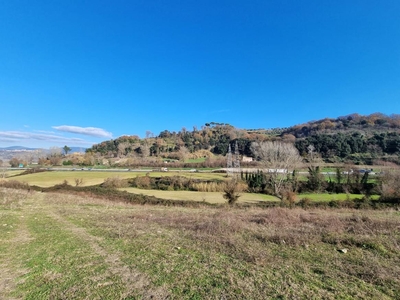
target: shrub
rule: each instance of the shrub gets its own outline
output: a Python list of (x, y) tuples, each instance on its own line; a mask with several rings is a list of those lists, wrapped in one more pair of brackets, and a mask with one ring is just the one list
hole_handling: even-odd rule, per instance
[(193, 182), (190, 187), (191, 190), (203, 192), (224, 192), (225, 184), (224, 182)]
[(127, 187), (128, 185), (127, 181), (122, 179), (118, 177), (109, 177), (111, 178), (106, 178), (103, 183), (102, 186), (106, 188), (118, 188)]
[(304, 208), (305, 208), (310, 206), (312, 202), (312, 200), (310, 198), (306, 197), (301, 199), (300, 198), (299, 205)]
[(285, 190), (287, 191), (283, 191), (282, 196), (282, 205), (284, 206), (293, 207), (295, 203), (296, 199), (296, 193), (290, 190)]
[(16, 189), (20, 189), (29, 190), (30, 188), (30, 187), (27, 183), (18, 181), (16, 180), (0, 180), (0, 186), (2, 187)]
[(132, 186), (145, 189), (149, 189), (151, 186), (151, 179), (150, 177), (146, 175), (147, 176), (138, 176), (129, 182)]
[(241, 195), (240, 196), (240, 192), (244, 191), (242, 189), (242, 185), (234, 178), (233, 178), (229, 181), (225, 182), (224, 187), (224, 192), (223, 197), (229, 202), (227, 203), (231, 205), (235, 203)]
[(75, 183), (75, 186), (79, 186), (82, 185), (83, 181), (83, 178), (76, 178), (74, 179)]
[(396, 169), (388, 171), (381, 177), (381, 199), (384, 200), (390, 200), (394, 202), (399, 202), (400, 196), (400, 169)]

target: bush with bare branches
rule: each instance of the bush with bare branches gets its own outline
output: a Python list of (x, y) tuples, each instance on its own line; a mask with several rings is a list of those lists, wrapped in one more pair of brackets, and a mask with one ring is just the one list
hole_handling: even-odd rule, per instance
[(380, 186), (381, 197), (388, 200), (390, 200), (388, 199), (400, 201), (400, 169), (396, 167), (396, 169), (389, 170), (384, 173), (381, 177), (381, 188)]
[(228, 200), (228, 204), (232, 205), (232, 204), (236, 203), (238, 199), (241, 195), (240, 193), (244, 190), (242, 190), (242, 185), (240, 184), (236, 178), (232, 178), (230, 181), (226, 181), (224, 185), (223, 192), (224, 192), (223, 197)]

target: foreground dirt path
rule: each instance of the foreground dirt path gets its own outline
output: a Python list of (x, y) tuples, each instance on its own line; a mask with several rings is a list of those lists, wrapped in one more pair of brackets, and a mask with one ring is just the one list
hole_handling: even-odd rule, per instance
[(400, 282), (399, 230), (400, 216), (398, 210), (390, 209), (380, 210), (273, 208), (268, 209), (223, 207), (188, 208), (171, 206), (135, 205), (91, 197), (87, 194), (41, 193), (0, 189), (0, 299), (248, 299), (394, 299), (398, 299)]
[[(23, 268), (22, 264), (15, 265), (11, 263), (12, 249), (22, 247), (28, 243), (32, 238), (28, 230), (25, 222), (21, 222), (16, 230), (12, 239), (8, 241), (4, 240), (0, 241), (9, 251), (3, 251), (0, 255), (0, 299), (10, 299), (8, 300), (19, 299), (10, 296), (10, 293), (16, 288), (17, 282), (17, 278), (21, 277), (29, 272), (27, 269)], [(1, 222), (0, 226), (7, 227), (15, 226), (15, 222), (13, 225)]]
[[(50, 207), (48, 214), (66, 230), (72, 232), (74, 236), (85, 241), (92, 250), (95, 253), (103, 257), (108, 267), (108, 271), (113, 275), (118, 275), (126, 286), (126, 291), (121, 296), (121, 298), (125, 298), (132, 294), (136, 290), (144, 290), (149, 288), (150, 283), (148, 278), (130, 266), (123, 263), (118, 253), (107, 250), (98, 243), (102, 240), (90, 234), (83, 228), (79, 227), (65, 219), (65, 217), (59, 214), (55, 207)], [(101, 285), (112, 285), (114, 282), (106, 282)]]
[[(119, 294), (119, 300), (139, 295), (143, 299), (164, 299), (168, 297), (164, 290), (152, 287), (150, 280), (146, 275), (136, 270), (134, 266), (125, 264), (122, 260), (120, 254), (101, 245), (102, 239), (91, 234), (84, 228), (78, 226), (67, 219), (64, 208), (69, 207), (69, 203), (56, 203), (51, 200), (52, 194), (32, 193), (24, 201), (20, 201), (16, 210), (0, 211), (0, 223), (4, 232), (0, 239), (1, 246), (0, 261), (0, 299), (22, 299), (26, 297), (12, 297), (19, 284), (24, 282), (23, 276), (29, 276), (37, 271), (23, 267), (28, 262), (22, 257), (18, 257), (17, 253), (24, 253), (30, 242), (35, 241), (36, 235), (31, 230), (29, 220), (36, 219), (39, 214), (41, 219), (50, 220), (48, 225), (71, 237), (85, 247), (85, 253), (93, 253), (94, 261), (100, 262), (101, 273), (94, 272), (91, 282), (96, 282), (96, 275), (99, 279), (98, 288), (107, 289), (115, 284), (114, 279), (118, 278)], [(49, 271), (50, 277), (63, 277), (67, 278), (71, 275), (65, 274), (59, 274), (55, 275)], [(57, 255), (53, 256), (48, 256), (57, 261)], [(102, 299), (94, 295), (91, 299)], [(59, 296), (59, 290), (53, 298)], [(100, 266), (93, 266), (94, 269)], [(58, 254), (62, 257), (63, 253)]]

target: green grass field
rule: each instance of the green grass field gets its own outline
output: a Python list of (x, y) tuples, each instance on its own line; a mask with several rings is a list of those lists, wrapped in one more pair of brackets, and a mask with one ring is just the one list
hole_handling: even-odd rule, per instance
[[(363, 198), (363, 195), (357, 194), (351, 194), (341, 193), (337, 194), (319, 193), (304, 193), (302, 194), (298, 194), (297, 197), (298, 200), (305, 198), (307, 198), (313, 201), (326, 201), (328, 202), (334, 200), (339, 200), (337, 201), (344, 200), (359, 199)], [(380, 197), (377, 195), (373, 195), (372, 194), (371, 199), (377, 199)]]
[[(221, 192), (207, 192), (185, 191), (175, 191), (153, 190), (149, 190), (134, 188), (121, 188), (121, 190), (136, 194), (141, 194), (158, 197), (158, 198), (176, 200), (199, 201), (205, 201), (209, 203), (214, 203), (219, 204), (226, 203), (226, 199), (224, 199)], [(296, 195), (296, 200), (298, 201), (302, 199), (307, 198), (313, 201), (322, 201), (326, 202), (333, 201), (340, 201), (344, 200), (361, 199), (364, 195), (354, 194), (348, 194), (342, 193), (338, 194), (316, 193), (313, 194), (309, 193), (307, 194), (300, 194)], [(237, 203), (256, 203), (266, 201), (280, 201), (278, 198), (270, 195), (251, 193), (242, 193)], [(378, 199), (379, 195), (372, 195), (370, 199)]]
[[(173, 176), (185, 176), (197, 179), (222, 180), (226, 179), (225, 174), (217, 173), (204, 173), (196, 172), (194, 173), (173, 171), (169, 172), (150, 172), (146, 171), (140, 172), (126, 172), (94, 171), (86, 171), (77, 170), (73, 171), (53, 171), (41, 172), (18, 176), (12, 177), (10, 178), (32, 185), (43, 187), (50, 187), (62, 183), (65, 179), (73, 186), (75, 179), (82, 179), (83, 181), (82, 186), (89, 186), (103, 183), (106, 178), (118, 177), (122, 179), (132, 178), (139, 176), (144, 176), (147, 174), (152, 177)], [(15, 173), (16, 176), (19, 173)]]
[(254, 208), (242, 209), (224, 206), (192, 208), (121, 204), (106, 200), (66, 194), (29, 192), (0, 188), (0, 299), (383, 299), (398, 299), (400, 292), (399, 246), (400, 238), (400, 213), (394, 210), (302, 209), (273, 208), (267, 209)]
[[(204, 201), (210, 203), (214, 203), (219, 204), (226, 203), (227, 200), (223, 198), (223, 192), (207, 192), (185, 191), (174, 191), (152, 190), (147, 190), (135, 188), (122, 188), (118, 190), (123, 190), (131, 193), (148, 195), (149, 196), (153, 196), (164, 199), (176, 200), (199, 201)], [(265, 201), (279, 201), (276, 197), (269, 195), (258, 194), (252, 193), (242, 193), (237, 203), (253, 203)]]
[[(211, 180), (227, 180), (225, 173), (199, 172), (192, 173), (183, 171), (157, 172), (150, 172), (146, 171), (140, 172), (121, 172), (99, 171), (85, 171), (77, 170), (75, 171), (48, 171), (12, 177), (7, 178), (13, 179), (33, 185), (44, 187), (50, 187), (62, 183), (66, 180), (71, 185), (75, 185), (75, 179), (82, 179), (81, 186), (89, 186), (103, 183), (106, 178), (110, 178), (117, 177), (122, 179), (133, 178), (139, 176), (144, 176), (147, 174), (152, 177), (173, 176), (184, 176), (196, 179)], [(196, 201), (205, 201), (211, 203), (225, 203), (226, 201), (222, 196), (222, 192), (209, 192), (177, 191), (147, 190), (132, 188), (124, 188), (127, 192), (154, 196), (165, 199)], [(363, 197), (362, 195), (354, 194), (342, 194), (315, 193), (311, 194), (300, 194), (296, 196), (297, 201), (306, 198), (314, 201), (325, 201), (354, 199)], [(262, 201), (277, 201), (276, 197), (268, 195), (248, 193), (242, 193), (238, 203), (254, 203)], [(18, 175), (22, 171), (12, 171), (11, 175)], [(378, 196), (372, 196), (374, 200)]]
[(4, 174), (6, 178), (20, 174), (24, 171), (22, 170), (7, 170), (4, 172), (2, 172), (1, 177), (3, 177), (3, 173)]
[(193, 159), (189, 159), (185, 160), (185, 163), (201, 163), (207, 160), (205, 159), (207, 158), (202, 157), (202, 158)]
[(129, 178), (133, 177), (132, 173), (126, 172), (111, 172), (103, 171), (99, 172), (93, 171), (49, 171), (47, 172), (43, 172), (35, 173), (13, 177), (12, 179), (27, 183), (30, 185), (34, 185), (42, 187), (48, 187), (56, 185), (61, 183), (65, 180), (69, 182), (69, 184), (74, 185), (74, 179), (82, 179), (83, 181), (82, 186), (88, 186), (103, 183), (106, 178), (110, 177)]

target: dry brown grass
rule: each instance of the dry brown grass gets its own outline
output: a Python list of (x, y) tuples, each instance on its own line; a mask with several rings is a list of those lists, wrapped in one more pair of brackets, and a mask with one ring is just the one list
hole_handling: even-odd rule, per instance
[[(87, 197), (54, 193), (43, 193), (43, 200), (34, 202), (33, 206), (26, 207), (26, 213), (46, 214), (63, 230), (73, 234), (77, 240), (81, 240), (99, 257), (103, 259), (108, 271), (104, 275), (113, 274), (121, 286), (121, 295), (134, 294), (143, 298), (164, 299), (304, 299), (396, 299), (400, 293), (400, 213), (395, 210), (309, 209), (279, 207), (264, 209), (252, 207), (246, 209), (226, 206), (214, 207), (166, 207), (120, 203)], [(100, 277), (101, 285), (114, 283), (110, 280)], [(137, 285), (130, 280), (129, 275), (138, 280)], [(347, 253), (339, 252), (344, 248), (348, 249)], [(62, 281), (62, 277), (53, 280)]]
[(0, 204), (1, 204), (3, 208), (11, 209), (15, 209), (21, 207), (26, 200), (30, 194), (30, 190), (23, 190), (12, 188), (4, 188), (0, 187)]

